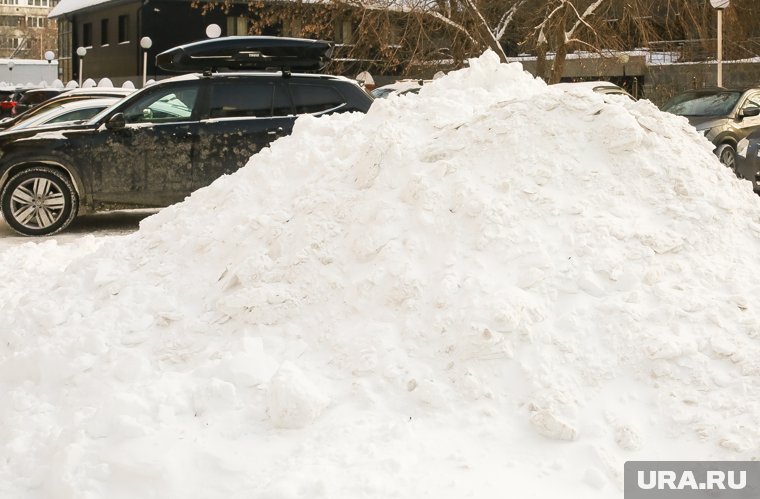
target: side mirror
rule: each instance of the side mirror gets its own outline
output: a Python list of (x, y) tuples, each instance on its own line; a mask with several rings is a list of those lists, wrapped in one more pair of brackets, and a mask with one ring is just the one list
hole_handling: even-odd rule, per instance
[(106, 123), (106, 128), (113, 131), (124, 129), (126, 126), (126, 121), (123, 113), (115, 113)]
[(743, 117), (754, 117), (760, 115), (760, 107), (749, 107), (744, 109), (740, 112), (740, 116)]

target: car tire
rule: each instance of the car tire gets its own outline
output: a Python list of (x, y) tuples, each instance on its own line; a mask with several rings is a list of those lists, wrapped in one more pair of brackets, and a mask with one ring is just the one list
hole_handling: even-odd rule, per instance
[(13, 230), (25, 236), (37, 236), (53, 234), (67, 227), (76, 216), (78, 209), (78, 196), (70, 180), (64, 173), (49, 167), (37, 166), (26, 168), (15, 175), (6, 183), (0, 195), (0, 205), (4, 219)]
[(736, 170), (736, 151), (734, 147), (730, 144), (721, 144), (715, 151), (716, 156), (719, 158), (720, 162), (735, 172)]

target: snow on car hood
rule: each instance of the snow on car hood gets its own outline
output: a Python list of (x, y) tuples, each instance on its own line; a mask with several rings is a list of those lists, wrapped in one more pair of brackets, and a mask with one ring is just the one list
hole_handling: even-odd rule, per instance
[(682, 119), (659, 111), (649, 102), (607, 98), (592, 91), (565, 93), (530, 77), (518, 64), (502, 65), (490, 51), (463, 69), (424, 86), (418, 96), (375, 101), (368, 114), (299, 118), (293, 133), (254, 157), (244, 168), (143, 221), (140, 232), (95, 244), (86, 239), (79, 254), (61, 246), (30, 243), (1, 254), (0, 431), (4, 459), (0, 471), (0, 496), (32, 498), (149, 497), (218, 498), (553, 497), (596, 498), (621, 496), (623, 464), (626, 460), (751, 459), (760, 442), (760, 309), (755, 303), (760, 273), (746, 258), (760, 251), (760, 208), (749, 184), (735, 178), (711, 153), (711, 146)]

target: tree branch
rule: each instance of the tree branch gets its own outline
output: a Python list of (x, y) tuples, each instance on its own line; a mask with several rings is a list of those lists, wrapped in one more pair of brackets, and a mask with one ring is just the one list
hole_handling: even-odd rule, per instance
[(573, 3), (566, 0), (563, 0), (563, 3), (568, 3), (576, 15), (577, 20), (573, 27), (569, 31), (565, 32), (565, 39), (567, 40), (573, 37), (575, 32), (582, 24), (588, 27), (592, 32), (596, 32), (586, 21), (585, 19), (593, 14), (598, 7), (607, 0), (598, 0), (592, 4), (584, 11), (583, 15), (579, 14)]
[(510, 25), (513, 20), (516, 13), (526, 0), (519, 0), (506, 12), (503, 15), (497, 24), (494, 33), (495, 38), (500, 41), (504, 35), (508, 26)]
[(476, 17), (475, 22), (476, 27), (487, 46), (496, 52), (502, 62), (507, 62), (506, 55), (499, 41), (489, 27), (487, 22), (478, 9), (473, 0), (464, 0), (464, 4), (468, 6), (472, 14)]
[(455, 29), (460, 32), (468, 38), (473, 44), (478, 45), (477, 40), (471, 36), (469, 32), (465, 27), (460, 24), (453, 21), (447, 17), (436, 11), (428, 11), (427, 14), (434, 18)]

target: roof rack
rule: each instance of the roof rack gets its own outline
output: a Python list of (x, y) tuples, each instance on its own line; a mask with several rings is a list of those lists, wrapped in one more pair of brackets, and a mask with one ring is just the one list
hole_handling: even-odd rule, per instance
[(329, 41), (294, 38), (262, 36), (232, 36), (196, 42), (172, 48), (156, 56), (156, 66), (164, 70), (175, 72), (213, 71), (224, 70), (256, 70), (289, 72), (293, 70), (302, 71), (316, 71), (321, 69), (330, 61), (334, 45)]

